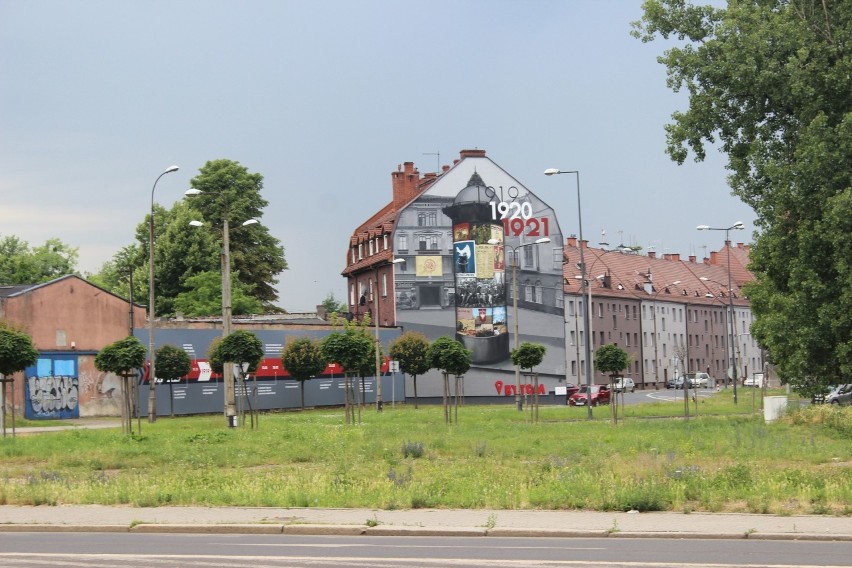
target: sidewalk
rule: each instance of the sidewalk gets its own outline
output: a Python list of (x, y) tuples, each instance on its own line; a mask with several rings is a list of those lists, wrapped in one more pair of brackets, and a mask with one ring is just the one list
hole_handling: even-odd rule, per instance
[(139, 508), (120, 506), (5, 506), (0, 506), (0, 532), (49, 531), (209, 533), (418, 536), (487, 536), (734, 539), (793, 540), (839, 540), (852, 542), (852, 518), (820, 516), (776, 516), (744, 514), (603, 512), (504, 510), (443, 510), (427, 509), (403, 510), (221, 507), (173, 507)]

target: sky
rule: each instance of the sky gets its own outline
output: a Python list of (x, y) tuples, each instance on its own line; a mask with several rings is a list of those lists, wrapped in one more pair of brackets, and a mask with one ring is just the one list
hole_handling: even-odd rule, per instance
[(595, 247), (606, 230), (606, 241), (702, 258), (723, 245), (724, 231), (695, 231), (698, 224), (724, 228), (742, 220), (747, 230), (732, 232), (733, 242), (750, 242), (755, 214), (730, 193), (723, 155), (711, 149), (705, 162), (677, 165), (666, 156), (664, 127), (674, 111), (686, 109), (687, 96), (667, 89), (665, 68), (655, 59), (673, 45), (661, 40), (644, 44), (630, 36), (630, 23), (641, 18), (641, 0), (257, 0), (235, 1), (215, 0), (0, 0), (0, 237), (15, 235), (35, 247), (54, 237), (79, 250), (79, 271), (92, 273), (134, 239), (135, 228), (150, 210), (153, 181), (173, 163), (181, 170), (161, 177), (154, 192), (155, 202), (169, 207), (181, 198), (200, 168), (210, 159), (229, 158), (264, 176), (263, 196), (269, 203), (260, 220), (283, 245), (289, 269), (279, 276), (279, 305), (291, 312), (311, 311), (330, 293), (345, 301), (345, 257), (351, 232), (391, 199), (391, 172), (409, 160), (424, 174), (452, 164), (462, 149), (484, 149), (492, 160), (555, 209), (564, 235), (578, 234), (576, 176), (543, 176), (545, 168), (579, 171), (583, 236)]

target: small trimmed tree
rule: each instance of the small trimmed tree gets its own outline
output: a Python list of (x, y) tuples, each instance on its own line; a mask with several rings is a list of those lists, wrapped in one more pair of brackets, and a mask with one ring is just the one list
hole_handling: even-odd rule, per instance
[(511, 351), (511, 356), (513, 363), (522, 369), (526, 369), (528, 373), (532, 376), (533, 384), (533, 408), (531, 413), (534, 421), (538, 422), (538, 374), (533, 372), (533, 368), (541, 364), (547, 349), (544, 345), (527, 342), (523, 342), (519, 347)]
[(326, 361), (337, 363), (343, 367), (345, 375), (344, 398), (345, 419), (347, 424), (354, 423), (355, 419), (353, 403), (354, 399), (354, 390), (352, 380), (358, 374), (359, 370), (374, 360), (374, 341), (357, 322), (344, 322), (343, 331), (336, 331), (329, 334), (321, 341), (321, 351)]
[(445, 424), (449, 424), (452, 420), (449, 406), (450, 400), (449, 375), (453, 374), (456, 378), (456, 398), (455, 402), (456, 410), (456, 423), (457, 419), (458, 399), (459, 395), (458, 380), (471, 367), (471, 351), (467, 350), (457, 340), (444, 336), (435, 340), (429, 347), (428, 354), (429, 362), (431, 367), (441, 370), (443, 375), (443, 397)]
[[(610, 389), (614, 392), (613, 385), (616, 376), (629, 366), (630, 361), (629, 356), (626, 351), (614, 344), (607, 344), (597, 350), (595, 358), (595, 368), (600, 371), (610, 375)], [(617, 404), (617, 395), (613, 392), (614, 397), (616, 402), (613, 406), (613, 418), (616, 424), (618, 411)], [(591, 397), (591, 392), (588, 396)]]
[(283, 366), (294, 380), (300, 381), (301, 409), (305, 409), (304, 394), (304, 382), (319, 374), (326, 368), (327, 364), (322, 352), (320, 341), (304, 337), (287, 342), (281, 356)]
[(186, 351), (168, 343), (156, 350), (156, 361), (157, 373), (159, 377), (167, 381), (169, 386), (170, 402), (170, 414), (174, 417), (173, 398), (173, 382), (183, 377), (189, 373), (191, 369), (191, 360)]
[(117, 341), (103, 348), (97, 355), (94, 362), (97, 369), (103, 372), (109, 372), (124, 378), (124, 392), (123, 429), (126, 434), (132, 434), (132, 417), (134, 405), (131, 400), (130, 378), (135, 370), (140, 368), (144, 365), (147, 352), (145, 346), (135, 337), (130, 336)]
[(403, 373), (411, 375), (413, 380), (415, 409), (418, 409), (417, 376), (427, 373), (432, 367), (429, 359), (428, 352), (430, 346), (429, 342), (423, 334), (409, 331), (404, 333), (390, 344), (389, 350), (391, 358), (399, 362), (400, 369)]
[(0, 424), (2, 424), (2, 435), (6, 437), (6, 419), (5, 415), (6, 401), (6, 383), (12, 383), (12, 427), (13, 435), (15, 430), (14, 421), (14, 380), (13, 375), (35, 364), (38, 358), (38, 352), (33, 345), (31, 337), (25, 333), (13, 327), (4, 321), (0, 321), (0, 390)]
[[(247, 373), (254, 372), (264, 355), (263, 342), (254, 334), (244, 330), (237, 330), (222, 339), (221, 343), (217, 344), (218, 355), (224, 364), (231, 363), (236, 364), (239, 369), (239, 378), (243, 385), (243, 392), (246, 393), (245, 377)], [(246, 394), (245, 398), (250, 408), (252, 429), (256, 426), (255, 409), (251, 407), (250, 398)]]

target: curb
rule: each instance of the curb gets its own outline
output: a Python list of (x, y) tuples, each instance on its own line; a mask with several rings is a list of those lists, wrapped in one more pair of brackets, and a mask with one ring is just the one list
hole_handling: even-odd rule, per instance
[(413, 526), (398, 527), (392, 526), (319, 525), (241, 524), (151, 524), (142, 523), (131, 526), (123, 525), (24, 524), (0, 524), (0, 533), (38, 532), (43, 533), (51, 532), (64, 533), (81, 532), (163, 534), (268, 534), (330, 536), (485, 537), (564, 538), (678, 539), (715, 540), (742, 540), (747, 539), (781, 541), (829, 541), (852, 542), (852, 534), (778, 533), (699, 533), (650, 531), (634, 532), (623, 532), (547, 529), (515, 529), (511, 528), (493, 529), (456, 527), (448, 528)]

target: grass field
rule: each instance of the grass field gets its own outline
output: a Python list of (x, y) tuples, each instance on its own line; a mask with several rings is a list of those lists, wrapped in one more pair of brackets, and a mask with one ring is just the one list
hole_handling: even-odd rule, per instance
[(715, 395), (690, 408), (691, 419), (683, 420), (683, 401), (631, 405), (616, 426), (611, 423), (609, 407), (595, 408), (595, 421), (586, 421), (586, 408), (542, 407), (537, 424), (513, 406), (460, 406), (457, 423), (446, 427), (442, 407), (397, 405), (380, 414), (365, 407), (360, 425), (345, 426), (342, 408), (261, 415), (258, 429), (228, 429), (222, 416), (162, 418), (152, 425), (142, 421), (142, 435), (125, 436), (118, 430), (79, 430), (0, 439), (0, 504), (41, 504), (224, 505), (292, 507), (449, 508), (725, 511), (783, 514), (852, 514), (852, 408), (819, 407), (797, 411), (769, 425), (759, 413), (752, 414), (748, 391), (735, 408), (728, 393)]

